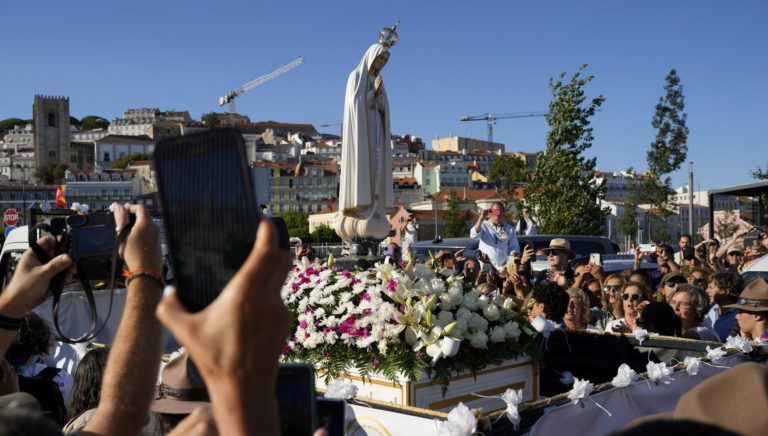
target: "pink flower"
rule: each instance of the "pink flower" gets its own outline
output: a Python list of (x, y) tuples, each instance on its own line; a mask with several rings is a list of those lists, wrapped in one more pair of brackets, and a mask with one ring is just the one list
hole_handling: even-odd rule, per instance
[(397, 288), (397, 283), (394, 279), (390, 279), (389, 284), (388, 282), (387, 288), (390, 292), (394, 292)]
[(299, 284), (294, 282), (294, 283), (291, 284), (291, 287), (293, 292), (297, 292), (299, 290), (300, 286)]
[(362, 300), (366, 301), (370, 301), (372, 297), (371, 296), (368, 292), (365, 292), (361, 297)]
[(345, 278), (349, 278), (351, 274), (350, 274), (349, 270), (345, 269), (344, 269), (342, 273), (342, 276)]
[(376, 367), (378, 367), (380, 363), (378, 359), (376, 358), (374, 358), (373, 362), (373, 366)]
[(352, 282), (353, 286), (354, 285), (361, 283), (361, 280), (359, 278), (355, 277)]
[(306, 320), (302, 320), (299, 325), (300, 328), (305, 329), (307, 328), (307, 324)]

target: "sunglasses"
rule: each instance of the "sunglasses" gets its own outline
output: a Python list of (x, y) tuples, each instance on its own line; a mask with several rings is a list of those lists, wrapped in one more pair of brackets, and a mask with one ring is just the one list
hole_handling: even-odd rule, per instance
[(671, 287), (675, 287), (686, 282), (679, 280), (667, 280), (665, 283), (666, 286)]
[(639, 294), (634, 294), (624, 293), (622, 294), (621, 295), (621, 299), (625, 301), (630, 301), (628, 300), (635, 301), (635, 302), (641, 300), (642, 296)]
[(547, 253), (548, 256), (556, 256), (565, 252), (558, 250), (552, 250)]
[(611, 292), (615, 292), (619, 291), (622, 287), (621, 285), (605, 285), (603, 289), (605, 291)]

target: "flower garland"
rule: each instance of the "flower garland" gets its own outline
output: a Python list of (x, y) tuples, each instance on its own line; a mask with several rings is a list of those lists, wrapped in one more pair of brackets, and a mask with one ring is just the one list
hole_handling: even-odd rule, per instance
[(533, 339), (535, 332), (528, 327), (526, 318), (516, 311), (513, 300), (502, 296), (488, 297), (473, 289), (465, 291), (461, 276), (451, 275), (452, 270), (435, 270), (420, 264), (410, 265), (403, 270), (386, 263), (380, 263), (370, 270), (360, 271), (337, 270), (333, 265), (312, 263), (305, 259), (294, 267), (282, 290), (283, 301), (295, 317), (293, 332), (283, 353), (285, 359), (310, 362), (323, 370), (328, 377), (335, 377), (356, 370), (364, 379), (378, 373), (394, 381), (402, 377), (417, 381), (423, 373), (441, 381), (445, 390), (450, 377), (456, 373), (478, 370), (524, 354), (535, 354), (538, 350)]

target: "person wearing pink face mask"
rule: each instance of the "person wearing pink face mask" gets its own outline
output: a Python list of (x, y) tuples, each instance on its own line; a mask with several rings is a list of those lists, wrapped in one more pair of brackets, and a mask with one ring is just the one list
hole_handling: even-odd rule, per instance
[(504, 205), (500, 202), (493, 202), (490, 209), (485, 210), (479, 214), (477, 222), (470, 230), (470, 237), (474, 239), (479, 239), (479, 245), (478, 249), (496, 269), (502, 269), (506, 262), (508, 255), (513, 252), (520, 252), (520, 247), (513, 226), (503, 221), (504, 211)]

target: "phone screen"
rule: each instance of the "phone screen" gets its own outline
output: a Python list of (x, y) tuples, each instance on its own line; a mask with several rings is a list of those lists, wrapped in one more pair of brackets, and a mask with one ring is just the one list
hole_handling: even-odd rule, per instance
[(247, 258), (254, 244), (260, 213), (256, 207), (242, 137), (236, 130), (220, 129), (209, 132), (161, 140), (154, 152), (154, 161), (169, 252), (180, 299), (190, 311), (200, 311), (214, 300)]
[(281, 433), (285, 436), (301, 436), (312, 435), (316, 428), (317, 423), (316, 396), (314, 385), (314, 370), (310, 365), (302, 364), (280, 364), (276, 393), (281, 423)]
[(346, 401), (342, 399), (336, 399), (317, 397), (317, 404), (318, 425), (325, 428), (330, 436), (344, 436), (344, 430), (346, 415)]

